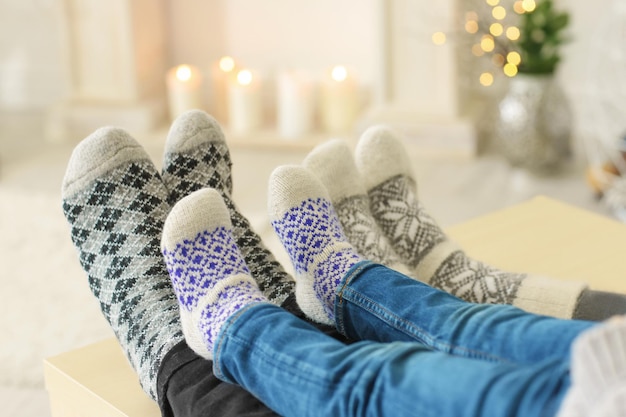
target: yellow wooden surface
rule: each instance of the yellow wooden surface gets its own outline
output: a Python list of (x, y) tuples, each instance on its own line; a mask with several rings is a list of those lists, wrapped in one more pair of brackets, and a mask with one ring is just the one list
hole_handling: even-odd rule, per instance
[(107, 340), (49, 358), (44, 361), (44, 370), (47, 390), (50, 398), (52, 417), (159, 417), (160, 413), (157, 404), (148, 397), (141, 388), (136, 375), (125, 358), (116, 339), (112, 338)]
[(592, 289), (626, 293), (626, 224), (544, 197), (537, 197), (527, 202), (471, 220), (447, 230), (452, 239), (462, 246), (470, 256), (509, 271), (534, 273), (565, 280), (575, 280), (587, 282)]
[[(626, 225), (544, 197), (537, 197), (525, 203), (480, 217), (447, 230), (451, 237), (464, 248), (469, 255), (512, 272), (530, 272), (561, 279), (572, 279), (586, 281), (595, 289), (626, 293)], [(157, 405), (143, 392), (133, 371), (114, 338), (47, 359), (44, 364), (46, 383), (50, 395), (53, 417), (156, 417), (160, 415)]]

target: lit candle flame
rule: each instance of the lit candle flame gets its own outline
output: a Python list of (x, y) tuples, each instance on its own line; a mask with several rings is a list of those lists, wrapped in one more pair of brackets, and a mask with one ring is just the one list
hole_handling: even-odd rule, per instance
[(224, 72), (232, 72), (235, 67), (235, 62), (233, 58), (229, 56), (225, 56), (220, 59), (219, 64), (220, 69)]
[(181, 65), (177, 67), (176, 74), (176, 78), (181, 81), (185, 82), (190, 80), (192, 75), (192, 71), (189, 65)]
[(252, 81), (252, 73), (248, 70), (241, 70), (237, 75), (237, 79), (239, 84), (242, 85), (250, 85)]
[(331, 73), (332, 79), (338, 82), (342, 82), (343, 81), (347, 78), (347, 70), (344, 66), (338, 65), (333, 68)]

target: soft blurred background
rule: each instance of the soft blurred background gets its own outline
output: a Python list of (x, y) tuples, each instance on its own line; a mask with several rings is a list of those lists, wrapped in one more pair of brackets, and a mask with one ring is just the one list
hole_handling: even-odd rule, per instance
[(49, 416), (41, 359), (111, 336), (79, 266), (60, 207), (60, 187), (67, 160), (77, 142), (100, 126), (115, 125), (127, 129), (150, 153), (158, 167), (170, 120), (189, 108), (201, 108), (218, 118), (226, 133), (234, 163), (235, 200), (280, 259), (284, 260), (265, 218), (266, 180), (273, 167), (283, 163), (297, 163), (317, 144), (329, 138), (343, 138), (354, 144), (365, 128), (378, 123), (388, 124), (401, 134), (413, 161), (421, 200), (445, 227), (543, 194), (618, 220), (625, 220), (626, 188), (621, 178), (626, 128), (626, 6), (622, 0), (437, 0), (265, 0), (0, 0), (0, 292), (4, 297), (0, 329), (0, 400), (10, 416)]

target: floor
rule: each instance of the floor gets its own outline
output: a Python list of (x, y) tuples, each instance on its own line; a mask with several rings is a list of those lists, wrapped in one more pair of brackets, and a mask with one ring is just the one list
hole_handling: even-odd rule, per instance
[[(536, 195), (545, 195), (606, 216), (611, 216), (603, 204), (595, 198), (585, 182), (583, 161), (575, 160), (566, 165), (561, 172), (551, 176), (539, 177), (511, 167), (497, 155), (487, 155), (472, 159), (444, 158), (432, 159), (422, 158), (409, 146), (418, 182), (419, 195), (427, 209), (445, 227), (524, 201)], [(0, 201), (3, 215), (18, 216), (37, 216), (54, 211), (49, 222), (63, 222), (59, 215), (60, 187), (66, 164), (75, 143), (51, 144), (42, 139), (43, 122), (38, 114), (0, 114), (0, 197), (16, 195), (33, 197), (22, 201), (32, 201), (39, 206), (30, 211), (21, 206), (11, 209), (12, 201)], [(233, 161), (234, 197), (240, 208), (284, 265), (289, 262), (274, 237), (265, 214), (267, 178), (276, 166), (287, 163), (299, 163), (309, 150), (308, 144), (282, 146), (276, 143), (270, 145), (254, 144), (232, 143), (231, 149)], [(17, 413), (8, 413), (26, 417), (45, 416), (49, 413), (43, 382), (36, 365), (34, 369), (35, 376), (29, 379), (16, 377), (0, 379), (0, 402)], [(48, 234), (63, 234), (64, 228), (42, 224), (48, 221), (45, 215), (39, 223), (28, 218), (0, 219), (6, 230), (0, 231), (0, 242), (10, 248), (11, 242), (6, 240), (15, 223), (29, 225), (35, 235), (45, 227)], [(160, 162), (166, 130), (138, 138), (158, 166)], [(18, 341), (14, 348), (0, 350), (0, 363), (28, 361), (28, 357), (21, 357), (25, 346), (20, 346)], [(51, 350), (42, 349), (33, 353), (36, 363)], [(61, 269), (80, 276), (78, 264)], [(0, 322), (0, 329), (14, 329), (15, 323)], [(11, 283), (8, 275), (0, 279), (0, 288)], [(55, 317), (54, 323), (62, 329), (64, 317)], [(90, 296), (82, 293), (76, 296), (77, 303)], [(76, 339), (69, 342), (71, 346), (85, 334), (77, 331)], [(44, 326), (47, 322), (33, 320), (32, 326)], [(63, 245), (70, 246), (68, 236), (62, 235)], [(62, 334), (64, 330), (50, 331), (46, 334)], [(21, 345), (28, 344), (30, 339), (25, 338)], [(97, 332), (92, 332), (87, 335), (92, 338)], [(10, 262), (11, 254), (4, 254)], [(18, 386), (9, 384), (13, 379)], [(57, 259), (59, 254), (51, 253)]]

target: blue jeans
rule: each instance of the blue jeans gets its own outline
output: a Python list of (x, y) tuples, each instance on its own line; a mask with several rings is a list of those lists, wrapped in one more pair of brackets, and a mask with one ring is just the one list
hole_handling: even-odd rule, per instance
[(567, 321), (528, 314), (510, 306), (478, 305), (468, 303), (384, 267), (366, 261), (355, 265), (345, 276), (337, 292), (336, 319), (338, 330), (358, 342), (347, 345), (329, 337), (280, 308), (264, 303), (251, 305), (232, 316), (222, 330), (214, 350), (214, 372), (220, 379), (241, 385), (282, 416), (488, 416), (554, 416), (569, 386), (569, 349), (574, 338), (594, 324), (580, 321)]

